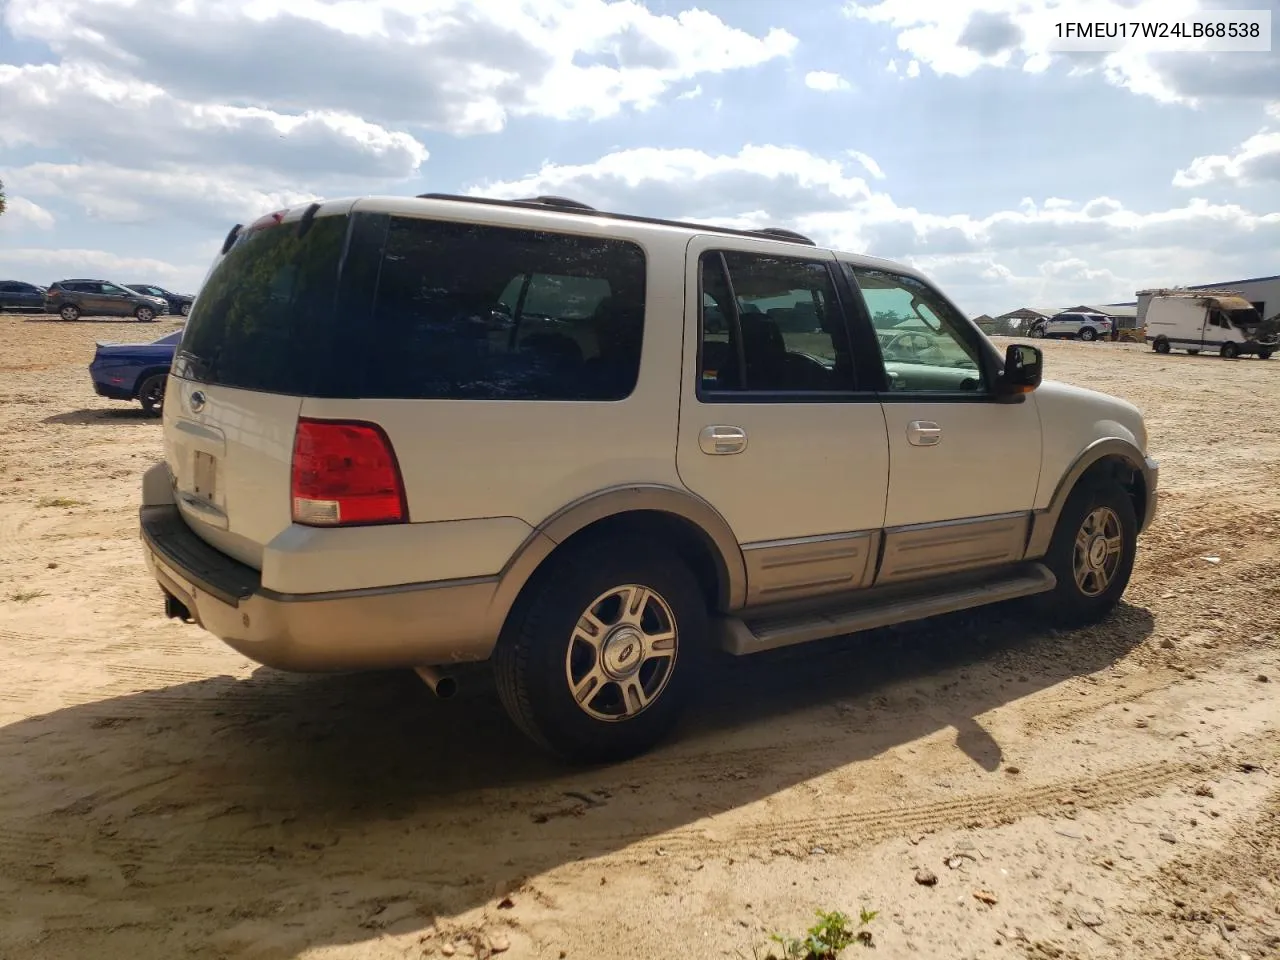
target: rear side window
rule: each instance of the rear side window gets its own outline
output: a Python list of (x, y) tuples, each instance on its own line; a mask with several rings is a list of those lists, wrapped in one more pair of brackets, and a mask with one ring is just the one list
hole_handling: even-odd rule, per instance
[(374, 302), (364, 376), (364, 396), (440, 399), (620, 400), (632, 393), (638, 376), (645, 310), (645, 260), (640, 247), (626, 241), (408, 218), (391, 218)]
[(302, 236), (293, 222), (243, 234), (213, 270), (195, 302), (174, 367), (178, 376), (252, 390), (329, 398), (619, 400), (633, 392), (638, 375), (645, 311), (645, 259), (638, 245), (624, 241), (357, 212), (354, 216), (318, 217)]

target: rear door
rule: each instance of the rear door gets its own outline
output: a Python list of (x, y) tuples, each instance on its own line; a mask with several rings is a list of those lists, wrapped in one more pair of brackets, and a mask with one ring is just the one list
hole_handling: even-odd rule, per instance
[(874, 572), (875, 549), (885, 512), (889, 462), (884, 419), (875, 391), (859, 381), (845, 313), (845, 299), (832, 255), (793, 243), (701, 236), (690, 241), (687, 255), (686, 340), (676, 465), (683, 483), (721, 512), (743, 547), (748, 569), (748, 602), (759, 603), (863, 586)]
[(334, 363), (343, 363), (343, 345), (334, 341), (338, 262), (348, 230), (344, 206), (322, 208), (306, 231), (299, 230), (297, 214), (277, 220), (269, 218), (246, 230), (211, 272), (188, 322), (173, 364), (164, 409), (165, 454), (172, 473), (179, 507), (191, 528), (223, 552), (260, 568), (263, 547), (291, 524), (290, 477), (293, 438), (303, 395), (316, 389)]

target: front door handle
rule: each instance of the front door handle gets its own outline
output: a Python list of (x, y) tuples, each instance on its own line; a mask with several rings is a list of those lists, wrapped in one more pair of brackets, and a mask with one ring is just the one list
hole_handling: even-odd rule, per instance
[(699, 444), (702, 452), (711, 455), (729, 455), (741, 453), (747, 448), (747, 435), (745, 430), (737, 426), (725, 425), (708, 425), (701, 429), (699, 436)]
[(928, 446), (937, 445), (942, 440), (942, 430), (936, 422), (919, 420), (908, 423), (907, 436), (910, 443), (917, 446)]

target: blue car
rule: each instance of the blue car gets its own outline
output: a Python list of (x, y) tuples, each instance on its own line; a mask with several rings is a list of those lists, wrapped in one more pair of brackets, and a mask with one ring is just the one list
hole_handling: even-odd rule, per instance
[(126, 401), (139, 401), (144, 411), (159, 416), (162, 410), (167, 375), (183, 331), (177, 330), (151, 342), (139, 344), (111, 344), (99, 342), (89, 370), (96, 394), (105, 398)]

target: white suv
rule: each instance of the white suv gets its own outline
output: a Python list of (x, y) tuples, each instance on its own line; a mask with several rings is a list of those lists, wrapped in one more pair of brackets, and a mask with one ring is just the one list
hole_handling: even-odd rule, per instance
[(197, 623), (255, 661), (299, 672), (412, 666), (443, 693), (452, 663), (491, 660), (504, 704), (529, 736), (564, 757), (615, 760), (649, 747), (669, 729), (712, 649), (740, 655), (1012, 599), (1028, 598), (1056, 622), (1083, 623), (1105, 616), (1127, 587), (1138, 537), (1155, 513), (1157, 473), (1139, 410), (1119, 399), (1041, 380), (1041, 351), (1015, 344), (1004, 355), (920, 273), (887, 261), (828, 250), (786, 230), (750, 232), (602, 212), (555, 197), (513, 202), (431, 195), (325, 202), (269, 215), (229, 236), (187, 322), (163, 402), (166, 458), (143, 477), (141, 535), (169, 615)]
[(1031, 330), (1031, 336), (1037, 338), (1065, 338), (1092, 341), (1102, 338), (1110, 339), (1114, 325), (1110, 319), (1100, 314), (1086, 313), (1062, 313), (1036, 323)]

